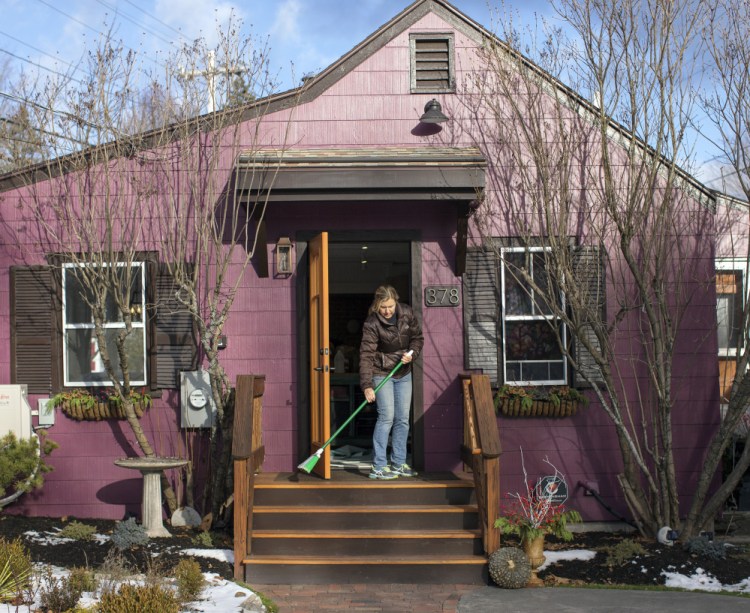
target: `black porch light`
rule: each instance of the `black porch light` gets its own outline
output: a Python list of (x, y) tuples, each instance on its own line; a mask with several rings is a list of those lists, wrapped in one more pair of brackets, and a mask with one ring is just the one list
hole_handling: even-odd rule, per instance
[(441, 105), (436, 99), (432, 99), (425, 105), (423, 114), (420, 118), (420, 123), (434, 124), (446, 122), (448, 119), (442, 112)]
[(292, 251), (293, 245), (288, 237), (280, 237), (276, 245), (276, 270), (277, 274), (292, 274), (294, 266), (293, 267)]

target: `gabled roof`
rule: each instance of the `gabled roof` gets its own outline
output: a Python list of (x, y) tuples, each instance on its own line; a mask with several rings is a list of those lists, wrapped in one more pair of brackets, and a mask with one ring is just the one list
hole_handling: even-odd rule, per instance
[[(302, 85), (282, 93), (272, 95), (248, 104), (240, 117), (243, 121), (308, 102), (316, 98), (370, 57), (429, 13), (434, 13), (464, 35), (480, 44), (488, 39), (503, 47), (505, 51), (520, 60), (523, 66), (548, 82), (550, 86), (565, 96), (573, 106), (583, 112), (596, 116), (597, 111), (589, 101), (501, 41), (491, 32), (461, 12), (445, 0), (417, 0), (329, 66), (316, 75), (306, 79)], [(0, 191), (6, 190), (49, 178), (51, 170), (49, 164), (43, 163), (12, 172), (0, 177)], [(696, 194), (696, 198), (714, 200), (717, 192), (706, 187), (686, 171), (679, 170), (681, 177)], [(613, 135), (630, 135), (629, 131), (620, 124), (610, 119), (610, 130)], [(150, 135), (163, 135), (164, 128), (140, 135), (140, 140), (148, 147)], [(205, 123), (210, 126), (209, 114), (195, 118), (196, 128)], [(653, 149), (641, 141), (636, 141), (647, 155), (654, 155)], [(65, 158), (61, 158), (55, 165), (56, 169), (65, 168)], [(91, 149), (104, 148), (110, 146), (105, 144)]]

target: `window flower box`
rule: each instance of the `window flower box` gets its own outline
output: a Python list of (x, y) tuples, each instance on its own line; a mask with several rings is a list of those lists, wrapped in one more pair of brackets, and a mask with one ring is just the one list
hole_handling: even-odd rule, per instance
[(576, 389), (565, 386), (561, 387), (529, 387), (504, 385), (495, 393), (495, 408), (498, 413), (510, 417), (525, 417), (560, 418), (575, 415), (579, 409), (587, 404), (587, 398)]
[[(98, 421), (106, 419), (126, 419), (125, 410), (118, 398), (109, 394), (95, 395), (86, 390), (71, 390), (55, 394), (50, 401), (53, 408), (59, 407), (66, 416), (77, 421)], [(151, 405), (151, 399), (149, 394), (132, 391), (131, 395), (134, 405), (136, 416), (140, 418)]]

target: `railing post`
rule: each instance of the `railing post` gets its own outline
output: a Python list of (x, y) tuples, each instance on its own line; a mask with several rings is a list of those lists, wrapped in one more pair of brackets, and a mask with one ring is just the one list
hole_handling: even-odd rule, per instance
[(254, 475), (263, 463), (265, 449), (262, 443), (262, 398), (264, 391), (265, 376), (238, 375), (235, 393), (235, 408), (233, 428), (232, 451), (234, 466), (234, 515), (233, 519), (234, 533), (234, 579), (244, 581), (243, 562), (251, 552), (252, 530), (252, 511), (254, 492)]

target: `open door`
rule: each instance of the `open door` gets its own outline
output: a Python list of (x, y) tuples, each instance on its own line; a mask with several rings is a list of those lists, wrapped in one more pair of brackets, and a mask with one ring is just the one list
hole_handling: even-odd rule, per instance
[[(310, 354), (311, 450), (313, 454), (331, 435), (330, 419), (330, 372), (329, 305), (328, 250), (328, 234), (324, 232), (309, 241), (309, 269), (310, 289), (309, 306), (310, 328)], [(315, 473), (326, 479), (331, 477), (330, 445), (325, 451), (314, 469)]]

